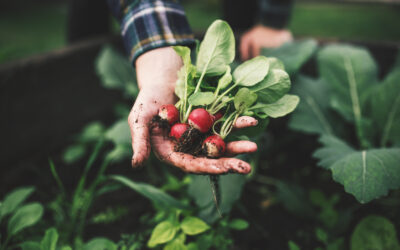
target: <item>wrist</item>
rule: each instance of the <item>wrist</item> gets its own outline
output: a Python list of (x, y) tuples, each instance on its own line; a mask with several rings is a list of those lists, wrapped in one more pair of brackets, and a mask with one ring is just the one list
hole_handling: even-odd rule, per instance
[(165, 47), (161, 48), (158, 48), (147, 52), (138, 57), (136, 61), (136, 69), (138, 84), (140, 89), (152, 89), (156, 91), (154, 92), (160, 91), (164, 92), (172, 89), (172, 93), (173, 92), (177, 78), (177, 73), (183, 64), (180, 56), (176, 54), (172, 47)]

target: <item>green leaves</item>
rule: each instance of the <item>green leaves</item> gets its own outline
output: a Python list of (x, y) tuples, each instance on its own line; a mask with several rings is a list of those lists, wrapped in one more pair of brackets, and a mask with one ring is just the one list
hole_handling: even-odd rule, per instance
[(199, 51), (197, 57), (196, 68), (197, 66), (197, 72), (201, 73), (204, 72), (209, 75), (219, 75), (223, 74), (226, 70), (226, 66), (232, 62), (234, 58), (235, 54), (235, 41), (233, 33), (229, 25), (225, 21), (217, 20), (212, 23), (208, 29), (202, 42), (201, 42)]
[(166, 193), (155, 187), (148, 184), (143, 183), (139, 183), (132, 181), (125, 177), (116, 175), (114, 175), (110, 177), (110, 178), (119, 182), (134, 190), (152, 201), (157, 203), (161, 205), (173, 207), (180, 208), (184, 209), (188, 207), (182, 203)]
[[(160, 244), (167, 243), (163, 249), (187, 249), (187, 246), (184, 244), (186, 239), (186, 235), (196, 235), (204, 232), (210, 228), (205, 222), (200, 219), (196, 217), (191, 216), (187, 216), (179, 223), (179, 212), (174, 216), (167, 220), (163, 221), (156, 225), (152, 232), (151, 236), (148, 242), (148, 247), (152, 248)], [(179, 234), (180, 229), (182, 229), (182, 233)]]
[(381, 135), (380, 144), (384, 148), (389, 142), (393, 143), (400, 142), (400, 66), (394, 69), (385, 79), (382, 83), (377, 86), (371, 94), (372, 118), (377, 123), (377, 128), (382, 136)]
[(56, 250), (57, 243), (59, 235), (58, 234), (57, 230), (55, 228), (51, 228), (46, 230), (45, 235), (40, 244), (40, 248), (43, 250)]
[(377, 66), (369, 53), (363, 49), (347, 45), (330, 45), (321, 50), (318, 55), (318, 64), (321, 77), (328, 82), (333, 89), (331, 102), (334, 109), (340, 113), (344, 118), (350, 121), (355, 121), (358, 130), (362, 133), (361, 120), (365, 113), (363, 109), (365, 102), (365, 96), (368, 92), (368, 89), (377, 83)]
[(258, 104), (250, 109), (255, 111), (253, 112), (260, 113), (264, 113), (269, 116), (273, 118), (276, 118), (284, 116), (292, 112), (297, 106), (300, 100), (298, 96), (292, 95), (284, 95), (282, 98), (275, 102), (270, 104)]
[(329, 95), (329, 87), (326, 82), (321, 79), (316, 80), (305, 76), (300, 75), (296, 78), (292, 93), (299, 95), (302, 101), (299, 104), (296, 110), (291, 117), (289, 124), (289, 127), (293, 129), (308, 133), (312, 133), (334, 135), (334, 128), (337, 128), (340, 122), (335, 122), (332, 112), (329, 108), (330, 102), (328, 97)]
[(194, 106), (205, 106), (210, 104), (215, 100), (215, 96), (214, 93), (210, 92), (197, 92), (190, 96), (188, 100), (189, 104), (193, 105)]
[(106, 238), (102, 238), (98, 237), (100, 238), (94, 238), (84, 245), (83, 250), (92, 250), (96, 249), (107, 250), (117, 250), (117, 244)]
[(239, 113), (240, 114), (247, 110), (250, 106), (254, 104), (257, 99), (257, 94), (254, 93), (249, 90), (250, 89), (245, 88), (241, 88), (236, 94), (234, 98), (234, 104), (235, 108)]
[(254, 92), (258, 95), (258, 101), (265, 103), (272, 103), (278, 100), (284, 96), (289, 90), (291, 85), (289, 75), (285, 71), (278, 69), (270, 70), (266, 78), (256, 85), (249, 89)]
[(154, 228), (149, 241), (148, 242), (148, 246), (151, 248), (156, 246), (156, 245), (165, 243), (171, 241), (174, 237), (176, 233), (178, 228), (171, 222), (169, 221), (164, 221), (160, 223)]
[(15, 190), (6, 196), (0, 207), (0, 220), (7, 215), (10, 214), (15, 211), (18, 206), (24, 202), (32, 193), (35, 189), (32, 187), (24, 187)]
[(269, 67), (268, 59), (263, 56), (259, 56), (254, 58), (243, 63), (237, 67), (233, 73), (233, 78), (234, 82), (240, 86), (248, 87), (253, 86), (263, 80), (268, 73)]
[(232, 81), (231, 69), (228, 65), (225, 73), (219, 80), (218, 83), (218, 88), (221, 89), (225, 89)]
[(201, 233), (209, 229), (210, 228), (205, 222), (200, 219), (196, 217), (188, 216), (183, 220), (181, 224), (181, 228), (185, 234), (190, 235), (196, 235)]
[(229, 227), (235, 230), (244, 230), (248, 228), (249, 226), (248, 222), (244, 220), (240, 219), (234, 219), (229, 222)]
[(102, 50), (96, 60), (96, 70), (98, 75), (101, 79), (102, 84), (105, 88), (116, 89), (122, 90), (125, 94), (126, 92), (130, 98), (138, 94), (138, 89), (136, 83), (136, 78), (135, 73), (131, 64), (126, 58), (122, 56), (110, 47), (106, 45)]
[(381, 196), (386, 195), (390, 189), (395, 189), (400, 187), (400, 148), (384, 149), (375, 149), (356, 151), (340, 140), (336, 138), (328, 136), (322, 136), (321, 141), (324, 145), (324, 147), (316, 151), (314, 156), (320, 159), (319, 165), (331, 170), (333, 175), (334, 180), (342, 184), (347, 192), (352, 194), (360, 203), (366, 203)]
[(350, 248), (352, 250), (373, 250), (377, 249), (384, 250), (400, 250), (400, 245), (397, 239), (397, 235), (396, 230), (393, 224), (389, 220), (384, 217), (380, 216), (371, 215), (363, 219), (356, 227), (351, 237)]
[(37, 203), (30, 203), (32, 204), (25, 205), (18, 209), (9, 220), (8, 225), (7, 231), (9, 236), (12, 236), (16, 234), (25, 228), (33, 225), (38, 222), (41, 217), (42, 217), (43, 211), (43, 207), (41, 204)]
[(305, 40), (295, 41), (283, 44), (281, 47), (274, 49), (263, 49), (262, 54), (268, 57), (275, 57), (282, 61), (284, 66), (289, 75), (296, 74), (300, 70), (301, 66), (311, 58), (317, 49), (317, 41), (310, 39)]

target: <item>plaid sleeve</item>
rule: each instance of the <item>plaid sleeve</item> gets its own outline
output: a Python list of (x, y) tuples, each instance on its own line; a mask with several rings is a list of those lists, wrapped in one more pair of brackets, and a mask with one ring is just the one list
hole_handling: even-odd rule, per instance
[(258, 22), (264, 25), (271, 27), (280, 29), (286, 27), (289, 21), (291, 13), (292, 5), (293, 0), (258, 0), (259, 9)]
[(176, 1), (150, 0), (108, 0), (111, 9), (115, 16), (120, 19), (121, 27), (121, 33), (123, 37), (125, 47), (129, 54), (132, 64), (141, 54), (153, 49), (167, 46), (182, 45), (191, 46), (195, 44), (194, 36), (191, 30), (184, 11), (181, 5)]

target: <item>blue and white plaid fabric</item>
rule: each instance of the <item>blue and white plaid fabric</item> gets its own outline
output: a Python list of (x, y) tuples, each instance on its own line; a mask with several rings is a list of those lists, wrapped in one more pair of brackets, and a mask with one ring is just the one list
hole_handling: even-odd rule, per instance
[(182, 7), (177, 1), (149, 0), (108, 0), (110, 6), (115, 16), (119, 18), (121, 22), (121, 32), (125, 46), (129, 54), (131, 62), (134, 63), (137, 57), (145, 52), (153, 49), (167, 46), (182, 45), (191, 46), (195, 44), (194, 36), (191, 30), (184, 11)]

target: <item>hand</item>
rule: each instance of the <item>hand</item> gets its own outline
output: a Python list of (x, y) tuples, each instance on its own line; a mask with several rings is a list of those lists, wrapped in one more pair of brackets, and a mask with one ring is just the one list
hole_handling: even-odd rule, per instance
[(149, 156), (150, 152), (150, 139), (149, 124), (151, 120), (158, 112), (158, 108), (164, 104), (172, 104), (176, 102), (176, 98), (174, 93), (174, 89), (178, 71), (182, 65), (182, 60), (170, 46), (149, 51), (138, 57), (136, 61), (136, 71), (138, 83), (140, 91), (131, 111), (128, 117), (128, 122), (130, 127), (132, 139), (132, 146), (134, 154), (132, 158), (132, 167), (141, 165)]
[[(134, 153), (132, 160), (132, 167), (140, 166), (149, 156), (151, 147), (149, 125), (152, 118), (158, 113), (158, 109), (161, 105), (175, 103), (177, 99), (174, 93), (175, 84), (177, 77), (177, 73), (182, 65), (182, 60), (171, 47), (167, 47), (152, 50), (140, 56), (136, 61), (136, 71), (140, 92), (130, 113), (128, 118), (132, 139), (132, 146)], [(173, 143), (162, 136), (164, 132), (156, 128), (152, 132), (151, 141), (156, 154), (163, 160), (188, 172), (197, 173), (225, 173), (231, 171), (241, 173), (249, 173), (251, 169), (249, 164), (240, 160), (232, 158), (213, 159), (201, 158), (195, 158), (187, 154), (178, 153), (173, 151)], [(242, 153), (248, 153), (256, 151), (257, 145), (252, 142), (240, 141), (242, 142), (233, 142), (227, 145), (227, 150), (230, 155)], [(253, 118), (246, 117), (238, 119), (234, 127), (239, 128), (256, 125), (257, 121)]]
[(251, 58), (260, 55), (261, 48), (273, 48), (281, 46), (283, 43), (293, 40), (292, 35), (290, 31), (285, 29), (280, 29), (282, 30), (275, 29), (261, 25), (257, 25), (252, 28), (248, 31), (242, 35), (240, 43), (240, 52), (242, 60), (247, 60)]
[[(168, 133), (160, 128), (156, 127), (152, 129), (151, 136), (151, 144), (155, 152), (159, 159), (169, 164), (177, 167), (188, 173), (205, 174), (222, 174), (230, 172), (245, 174), (250, 173), (252, 167), (248, 163), (236, 158), (227, 158), (211, 159), (204, 157), (196, 157), (189, 154), (174, 151), (175, 142), (167, 138)], [(257, 150), (257, 146), (254, 142), (246, 141), (235, 141), (227, 144), (226, 149), (226, 154), (229, 156), (233, 156), (238, 154), (255, 152)], [(239, 118), (235, 124), (235, 128), (242, 128), (257, 125), (257, 120), (251, 117), (244, 116)]]

